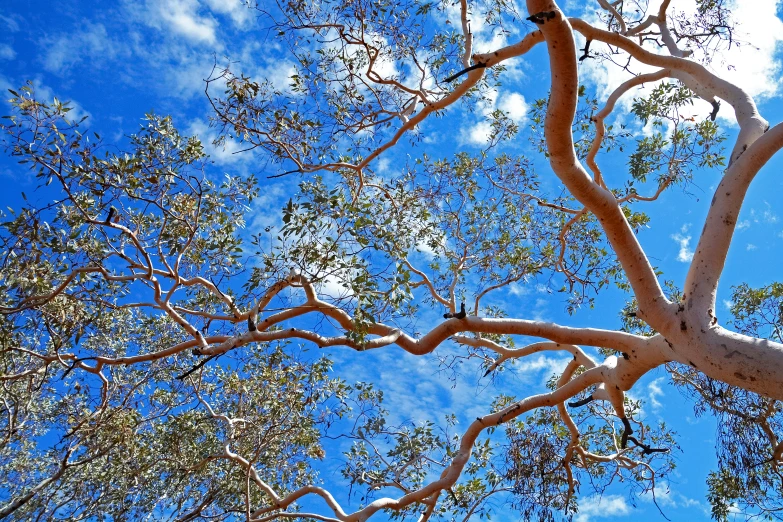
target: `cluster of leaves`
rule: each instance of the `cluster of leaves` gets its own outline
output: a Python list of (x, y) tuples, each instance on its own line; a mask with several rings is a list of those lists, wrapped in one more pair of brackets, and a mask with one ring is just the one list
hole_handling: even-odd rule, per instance
[(734, 509), (738, 508), (747, 513), (766, 516), (777, 514), (782, 508), (783, 475), (779, 464), (772, 456), (783, 430), (783, 416), (780, 412), (781, 403), (711, 379), (687, 366), (671, 365), (672, 382), (694, 401), (694, 410), (697, 415), (710, 414), (718, 419), (716, 447), (718, 459), (718, 469), (710, 473), (707, 482), (713, 517), (719, 520), (728, 520)]
[[(511, 484), (514, 504), (525, 520), (551, 521), (560, 516), (570, 519), (579, 509), (579, 494), (584, 486), (590, 491), (602, 492), (613, 483), (621, 483), (627, 486), (632, 497), (654, 494), (655, 483), (664, 479), (676, 468), (674, 453), (679, 449), (676, 440), (676, 433), (663, 423), (653, 426), (643, 421), (642, 401), (625, 399), (625, 410), (641, 443), (665, 451), (645, 452), (645, 447), (631, 445), (622, 451), (623, 459), (617, 457), (621, 454), (621, 429), (616, 426), (616, 417), (611, 408), (599, 402), (569, 411), (579, 430), (579, 444), (588, 452), (584, 458), (574, 450), (571, 434), (556, 409), (546, 408), (536, 410), (525, 417), (508, 423), (504, 430), (507, 440), (502, 446), (504, 480)], [(498, 407), (509, 404), (514, 399), (502, 396), (498, 401)], [(615, 456), (606, 461), (591, 460), (591, 455)], [(547, 386), (554, 390), (558, 376), (553, 376)], [(626, 458), (639, 463), (630, 466)]]
[[(776, 401), (696, 375), (691, 372), (681, 378), (691, 380), (697, 393), (696, 413), (710, 412), (718, 418), (718, 470), (711, 473), (708, 479), (709, 495), (713, 517), (719, 520), (728, 520), (733, 508), (771, 518), (778, 518), (783, 508), (783, 463), (776, 461), (774, 453), (783, 436), (783, 405)], [(739, 332), (759, 338), (767, 338), (781, 343), (783, 326), (783, 284), (776, 282), (755, 289), (745, 283), (733, 288), (731, 311), (734, 317), (734, 325)]]
[(734, 326), (741, 332), (747, 335), (773, 340), (779, 343), (783, 342), (783, 283), (774, 282), (763, 287), (753, 288), (744, 283), (733, 288), (731, 312), (734, 317)]
[[(254, 178), (227, 177), (217, 184), (202, 174), (205, 157), (199, 140), (179, 135), (170, 118), (148, 115), (140, 132), (128, 138), (128, 152), (105, 151), (99, 136), (87, 136), (69, 116), (67, 103), (42, 103), (29, 85), (12, 94), (17, 112), (4, 121), (4, 146), (40, 180), (37, 195), (54, 201), (42, 206), (28, 202), (0, 225), (0, 242), (4, 254), (0, 268), (0, 427), (0, 484), (0, 515), (22, 519), (141, 518), (145, 516), (231, 518), (270, 501), (259, 488), (248, 488), (249, 470), (226, 452), (226, 448), (247, 458), (263, 480), (281, 494), (317, 480), (312, 464), (325, 456), (319, 441), (326, 428), (349, 411), (352, 389), (330, 375), (331, 361), (313, 358), (287, 345), (261, 345), (217, 359), (219, 363), (190, 372), (199, 362), (189, 351), (130, 365), (122, 358), (162, 351), (187, 337), (181, 326), (160, 311), (163, 299), (153, 302), (155, 282), (170, 279), (173, 292), (165, 301), (189, 316), (205, 335), (235, 330), (234, 321), (211, 321), (227, 307), (225, 300), (198, 283), (176, 293), (176, 278), (241, 278), (245, 268), (240, 236), (248, 204), (257, 192)], [(225, 421), (210, 415), (208, 403), (217, 414), (240, 419), (231, 430)], [(99, 358), (116, 360), (110, 364), (97, 363)], [(190, 316), (196, 309), (207, 314)]]
[[(416, 489), (442, 472), (459, 451), (460, 436), (448, 433), (457, 423), (455, 414), (447, 416), (445, 424), (447, 429), (440, 428), (431, 422), (417, 423), (406, 422), (398, 426), (390, 426), (386, 419), (386, 412), (376, 411), (372, 415), (368, 414), (353, 435), (354, 443), (346, 455), (348, 459), (342, 473), (350, 482), (362, 502), (369, 502), (377, 495), (407, 493)], [(497, 494), (509, 494), (513, 489), (501, 470), (502, 462), (498, 454), (502, 447), (488, 435), (475, 443), (471, 456), (460, 481), (448, 490), (441, 493), (438, 503), (433, 509), (434, 515), (446, 519), (468, 518), (473, 517), (490, 519), (493, 506), (486, 500)], [(387, 514), (393, 520), (402, 520), (422, 510), (421, 506), (414, 506), (400, 511), (391, 511)]]
[(631, 154), (629, 161), (629, 171), (631, 178), (627, 183), (627, 192), (635, 192), (635, 183), (644, 183), (654, 174), (656, 183), (686, 184), (691, 181), (694, 172), (725, 165), (720, 144), (725, 138), (720, 134), (716, 123), (708, 119), (696, 122), (692, 116), (684, 113), (684, 108), (693, 104), (694, 94), (683, 86), (671, 83), (662, 83), (655, 87), (649, 97), (634, 99), (632, 111), (642, 123), (652, 125), (652, 134), (638, 140), (635, 152)]
[(506, 462), (505, 478), (511, 482), (514, 496), (513, 502), (523, 519), (544, 522), (554, 521), (556, 515), (561, 514), (569, 518), (578, 510), (578, 503), (569, 490), (568, 477), (563, 462), (566, 458), (570, 437), (557, 416), (556, 410), (547, 409), (529, 416), (523, 421), (511, 422), (505, 430), (508, 442), (505, 454)]
[[(25, 378), (3, 379), (0, 394), (4, 410), (0, 418), (0, 494), (5, 501), (1, 513), (22, 520), (111, 518), (115, 520), (142, 518), (151, 514), (162, 517), (199, 516), (224, 519), (245, 511), (245, 505), (262, 506), (269, 501), (254, 487), (246, 497), (248, 470), (225, 457), (224, 446), (248, 458), (264, 480), (283, 494), (316, 479), (311, 463), (325, 456), (319, 440), (323, 429), (348, 411), (347, 397), (351, 391), (343, 382), (329, 378), (331, 363), (326, 359), (312, 360), (288, 346), (262, 346), (231, 358), (230, 364), (204, 368), (197, 380), (181, 382), (175, 376), (194, 363), (189, 356), (149, 364), (115, 367), (104, 371), (105, 380), (57, 365), (31, 371)], [(137, 313), (125, 312), (112, 316), (112, 326), (102, 325), (103, 335), (88, 335), (84, 343), (99, 344), (107, 353), (123, 351), (129, 341), (146, 346), (165, 346), (176, 327), (169, 321), (146, 318)], [(30, 370), (36, 359), (29, 354), (41, 351), (42, 340), (18, 329), (4, 337), (0, 361), (4, 378)], [(204, 398), (217, 413), (244, 419), (235, 430), (210, 415), (198, 397)]]
[[(32, 86), (26, 86), (10, 101), (19, 110), (4, 123), (6, 149), (30, 168), (40, 182), (39, 195), (52, 197), (53, 203), (40, 207), (30, 202), (1, 224), (0, 244), (5, 252), (0, 283), (3, 307), (12, 308), (26, 297), (45, 294), (57, 287), (78, 268), (101, 267), (107, 272), (132, 277), (111, 281), (92, 272), (82, 274), (63, 295), (72, 297), (50, 304), (44, 313), (77, 325), (77, 315), (95, 316), (108, 306), (118, 306), (124, 297), (140, 288), (138, 272), (170, 267), (183, 276), (228, 277), (242, 272), (239, 231), (243, 225), (247, 206), (257, 192), (254, 178), (227, 177), (219, 184), (203, 176), (204, 151), (197, 138), (180, 136), (170, 118), (149, 114), (139, 133), (129, 137), (128, 152), (111, 152), (102, 146), (99, 135), (85, 135), (77, 123), (68, 119), (68, 104), (46, 104), (36, 100)], [(211, 299), (194, 287), (185, 292), (197, 302)], [(110, 222), (131, 230), (136, 237), (105, 226)]]
[[(709, 378), (697, 370), (686, 365), (668, 363), (667, 367), (673, 384), (694, 403), (694, 412), (698, 417), (709, 413), (718, 420), (716, 448), (718, 459), (718, 469), (709, 473), (707, 481), (713, 518), (727, 521), (737, 507), (744, 512), (773, 517), (782, 509), (783, 474), (772, 456), (783, 434), (783, 417), (780, 403)], [(755, 289), (744, 283), (733, 289), (731, 311), (737, 331), (758, 338), (767, 338), (781, 342), (780, 332), (783, 327), (783, 284), (774, 283)], [(627, 303), (622, 314), (623, 331), (652, 337), (656, 332), (635, 316), (636, 304), (632, 301)], [(668, 280), (665, 286), (668, 298), (677, 303), (682, 297), (681, 291)]]
[[(575, 151), (579, 160), (584, 160), (591, 148), (595, 134), (594, 114), (600, 110), (598, 99), (588, 91), (586, 85), (580, 85), (578, 91), (578, 104), (572, 127)], [(530, 141), (537, 151), (548, 157), (546, 141), (543, 130), (543, 126), (548, 108), (548, 98), (541, 98), (534, 101), (529, 114), (531, 135)], [(623, 153), (626, 142), (631, 135), (624, 124), (606, 126), (600, 150), (610, 152), (616, 149)]]
[(727, 50), (734, 46), (746, 45), (746, 43), (738, 39), (728, 2), (724, 0), (697, 0), (697, 9), (695, 15), (693, 13), (675, 12), (669, 17), (672, 32), (679, 43), (684, 43), (689, 50), (699, 51), (699, 58), (706, 63), (710, 63), (717, 52)]
[[(268, 81), (256, 82), (240, 73), (224, 70), (218, 71), (207, 84), (225, 85), (225, 90), (211, 98), (223, 139), (237, 138), (251, 148), (260, 147), (287, 172), (312, 172), (324, 167), (331, 171), (347, 163), (356, 164), (383, 143), (388, 142), (411, 115), (448, 94), (452, 87), (442, 80), (463, 69), (464, 38), (461, 26), (450, 23), (433, 23), (432, 17), (447, 18), (453, 15), (452, 2), (442, 1), (407, 0), (403, 2), (384, 0), (360, 0), (345, 2), (331, 0), (314, 5), (303, 2), (281, 2), (257, 7), (277, 33), (277, 40), (287, 48), (289, 59), (285, 65), (294, 68), (287, 85), (274, 84)], [(513, 5), (503, 0), (471, 1), (470, 18), (483, 18), (485, 29), (506, 36), (510, 31), (504, 24), (521, 19)], [(462, 98), (469, 110), (493, 88), (503, 66), (488, 69), (480, 82)], [(497, 110), (489, 115), (494, 143), (514, 135), (518, 129), (503, 111)], [(408, 133), (414, 144), (422, 137), (416, 130)]]

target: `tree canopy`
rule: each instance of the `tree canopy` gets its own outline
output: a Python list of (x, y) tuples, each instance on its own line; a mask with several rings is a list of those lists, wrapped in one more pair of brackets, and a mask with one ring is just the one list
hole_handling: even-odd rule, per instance
[[(717, 292), (748, 187), (783, 145), (783, 125), (767, 123), (750, 95), (709, 67), (716, 53), (740, 44), (727, 1), (699, 0), (687, 15), (669, 0), (652, 10), (645, 2), (596, 0), (596, 15), (577, 19), (551, 0), (401, 1), (369, 0), (302, 2), (291, 0), (248, 5), (268, 32), (268, 45), (294, 65), (283, 83), (216, 66), (205, 83), (219, 145), (235, 144), (265, 161), (265, 176), (284, 177), (294, 187), (276, 225), (252, 229), (251, 205), (267, 187), (265, 177), (232, 173), (216, 176), (199, 137), (182, 135), (170, 117), (148, 113), (138, 131), (119, 146), (87, 128), (68, 103), (44, 98), (32, 82), (10, 91), (12, 111), (2, 122), (4, 150), (37, 178), (37, 191), (3, 215), (0, 231), (0, 437), (0, 519), (325, 520), (466, 520), (492, 517), (500, 500), (526, 520), (570, 519), (579, 513), (580, 499), (622, 480), (635, 496), (651, 494), (677, 467), (678, 437), (667, 424), (648, 421), (633, 386), (660, 367), (697, 411), (717, 417), (717, 467), (707, 477), (711, 515), (721, 521), (734, 513), (783, 519), (783, 284), (733, 286), (731, 320), (718, 320)], [(383, 383), (367, 383), (333, 371), (333, 352), (365, 362), (373, 351), (393, 351), (439, 358), (442, 373), (476, 372), (494, 394), (491, 408), (465, 424), (452, 415), (424, 422), (392, 422), (383, 402)], [(645, 212), (667, 192), (690, 189), (701, 172), (720, 171), (686, 277), (678, 282), (659, 269), (638, 240), (656, 222)], [(541, 321), (513, 303), (519, 285), (544, 281), (571, 315), (602, 305), (604, 292), (625, 292), (627, 304), (604, 313), (620, 316), (614, 330)], [(514, 59), (544, 52), (549, 93), (530, 104), (525, 127), (490, 102), (500, 86), (514, 81)], [(570, 359), (539, 394), (500, 386), (499, 376), (516, 362), (550, 351)], [(450, 114), (457, 110), (485, 112), (482, 148), (463, 147)], [(580, 67), (591, 60), (626, 70), (628, 79), (603, 91), (580, 80)], [(346, 441), (338, 473), (323, 474), (326, 444)], [(502, 47), (476, 38), (471, 26), (479, 23), (512, 42)], [(734, 110), (737, 128), (721, 129), (717, 114)], [(623, 120), (615, 110), (623, 95), (633, 99)], [(399, 150), (394, 170), (382, 162)], [(434, 144), (432, 133), (453, 133)]]

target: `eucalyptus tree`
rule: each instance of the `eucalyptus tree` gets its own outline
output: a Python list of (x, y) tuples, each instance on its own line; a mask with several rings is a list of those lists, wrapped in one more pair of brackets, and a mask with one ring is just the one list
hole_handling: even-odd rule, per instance
[[(594, 20), (574, 18), (550, 0), (529, 0), (524, 8), (500, 1), (457, 2), (324, 1), (258, 4), (261, 19), (293, 70), (287, 87), (220, 69), (207, 82), (222, 140), (236, 139), (267, 157), (279, 175), (302, 176), (298, 191), (283, 209), (280, 228), (242, 231), (259, 185), (254, 177), (213, 179), (204, 172), (204, 152), (197, 138), (180, 136), (169, 118), (150, 115), (125, 152), (107, 152), (100, 137), (83, 134), (63, 103), (43, 104), (30, 86), (12, 94), (16, 112), (4, 123), (6, 147), (40, 177), (39, 200), (6, 217), (2, 230), (3, 447), (0, 466), (5, 503), (0, 513), (23, 518), (221, 518), (363, 521), (373, 518), (464, 519), (491, 514), (490, 498), (509, 500), (527, 520), (577, 514), (580, 497), (620, 479), (647, 493), (673, 468), (676, 440), (664, 425), (649, 426), (639, 416), (640, 404), (626, 396), (643, 375), (662, 366), (699, 410), (719, 417), (719, 468), (708, 477), (713, 516), (724, 520), (737, 505), (751, 514), (781, 516), (783, 363), (781, 285), (734, 288), (734, 323), (721, 324), (716, 315), (716, 293), (745, 194), (754, 177), (783, 144), (783, 125), (769, 126), (750, 96), (706, 67), (715, 50), (738, 44), (725, 2), (698, 0), (695, 14), (685, 16), (669, 0), (653, 11), (643, 2), (597, 0)], [(487, 380), (511, 362), (544, 352), (564, 352), (573, 358), (543, 394), (519, 397), (501, 389), (491, 409), (468, 424), (390, 426), (378, 390), (331, 377), (329, 360), (305, 356), (297, 346), (346, 347), (360, 360), (368, 350), (403, 350), (416, 357), (443, 351), (447, 342), (457, 346), (456, 358), (478, 365)], [(498, 85), (511, 80), (507, 63), (538, 48), (547, 53), (550, 95), (532, 104), (529, 157), (513, 153), (522, 131), (503, 110), (490, 111), (486, 150), (445, 155), (427, 142), (427, 124), (456, 110), (486, 107)], [(636, 236), (651, 219), (640, 210), (666, 191), (687, 185), (698, 171), (723, 168), (685, 281), (663, 284)], [(594, 304), (596, 293), (613, 285), (630, 292), (620, 328), (612, 330), (540, 322), (494, 298), (538, 277), (561, 286), (570, 310)], [(603, 100), (579, 83), (578, 66), (587, 60), (611, 62), (636, 73)], [(320, 484), (313, 463), (323, 457), (322, 437), (339, 435), (353, 441), (341, 472), (346, 482)], [(653, 130), (637, 140), (624, 128), (605, 125), (620, 97), (647, 83), (656, 87), (634, 100), (632, 115)], [(733, 107), (739, 131), (725, 159), (715, 114)], [(514, 43), (496, 48), (478, 41), (470, 26), (480, 22)], [(407, 151), (411, 160), (391, 176), (378, 165), (398, 148)], [(624, 172), (598, 165), (599, 152), (621, 153), (630, 150)], [(682, 109), (694, 103), (710, 104), (711, 115), (700, 121)], [(359, 496), (359, 507), (347, 510), (341, 493), (347, 485)], [(424, 320), (432, 308), (446, 311), (441, 321)]]

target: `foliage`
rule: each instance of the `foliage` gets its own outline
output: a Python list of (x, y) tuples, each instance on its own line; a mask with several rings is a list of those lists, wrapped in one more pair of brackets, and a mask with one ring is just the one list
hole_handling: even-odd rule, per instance
[[(652, 222), (642, 207), (675, 186), (686, 190), (704, 170), (724, 168), (723, 136), (714, 120), (693, 117), (693, 104), (705, 94), (712, 72), (691, 66), (681, 83), (665, 81), (632, 102), (631, 122), (605, 126), (597, 93), (574, 81), (533, 102), (525, 128), (493, 104), (509, 58), (525, 46), (486, 50), (470, 31), (470, 16), (493, 33), (535, 44), (543, 32), (522, 36), (516, 5), (502, 0), (469, 2), (367, 0), (310, 2), (294, 0), (256, 7), (294, 63), (288, 86), (217, 69), (206, 84), (221, 145), (234, 139), (272, 161), (276, 176), (301, 175), (276, 224), (259, 230), (249, 214), (264, 184), (254, 176), (214, 175), (199, 138), (180, 135), (170, 117), (149, 114), (121, 151), (70, 118), (68, 103), (39, 100), (31, 83), (12, 93), (13, 114), (4, 119), (4, 148), (39, 180), (36, 193), (0, 223), (0, 384), (1, 388), (0, 515), (24, 519), (304, 519), (335, 520), (309, 510), (309, 497), (318, 496), (339, 520), (366, 520), (379, 510), (392, 519), (490, 519), (500, 498), (527, 520), (572, 519), (589, 493), (623, 483), (631, 498), (650, 494), (676, 467), (677, 438), (668, 425), (646, 421), (642, 403), (627, 394), (643, 374), (663, 365), (699, 413), (718, 417), (718, 468), (707, 478), (714, 518), (725, 519), (737, 506), (754, 515), (779, 516), (783, 451), (779, 396), (754, 393), (754, 383), (703, 364), (699, 357), (725, 339), (751, 351), (782, 343), (783, 285), (734, 288), (734, 333), (717, 326), (714, 302), (705, 317), (688, 316), (692, 299), (650, 265), (635, 237)], [(496, 381), (518, 359), (545, 351), (566, 351), (570, 361), (541, 394), (498, 394), (490, 410), (476, 419), (410, 422), (384, 411), (382, 390), (334, 377), (331, 358), (307, 350), (342, 346), (360, 353), (393, 345), (419, 357), (437, 350), (442, 372), (477, 371)], [(707, 63), (715, 49), (736, 43), (723, 1), (699, 1), (695, 18), (659, 13), (646, 37), (684, 60), (692, 46)], [(527, 283), (560, 295), (569, 314), (595, 305), (598, 293), (612, 287), (631, 294), (616, 332), (535, 321), (508, 298)], [(459, 101), (463, 110), (483, 113), (487, 141), (478, 152), (426, 143), (434, 118), (449, 128), (449, 108)], [(320, 483), (327, 440), (347, 443), (340, 471), (359, 507), (349, 515)], [(603, 176), (595, 161), (598, 152), (613, 154), (628, 176)], [(611, 38), (629, 22), (613, 7), (602, 16)], [(376, 160), (394, 146), (409, 154), (393, 170)], [(534, 25), (562, 23), (558, 10), (527, 18)], [(612, 62), (612, 53), (585, 45), (583, 57)], [(573, 101), (569, 122), (551, 118)], [(722, 183), (740, 182), (729, 166)], [(517, 136), (529, 131), (529, 147)], [(736, 144), (741, 154), (754, 143)], [(439, 348), (450, 338), (457, 348)], [(546, 341), (517, 345), (533, 337)]]

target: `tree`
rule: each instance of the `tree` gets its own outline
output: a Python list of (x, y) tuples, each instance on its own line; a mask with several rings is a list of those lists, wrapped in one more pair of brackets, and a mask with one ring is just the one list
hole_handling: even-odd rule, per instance
[[(638, 418), (640, 404), (625, 395), (647, 372), (665, 366), (674, 384), (719, 419), (719, 469), (708, 478), (714, 518), (725, 519), (736, 504), (754, 514), (781, 517), (781, 402), (783, 398), (783, 292), (779, 285), (734, 288), (734, 325), (721, 325), (716, 315), (716, 293), (747, 186), (783, 144), (783, 125), (770, 126), (749, 96), (705, 67), (715, 49), (738, 44), (724, 2), (699, 0), (694, 17), (677, 14), (666, 0), (657, 12), (600, 0), (599, 24), (570, 17), (549, 0), (527, 0), (527, 20), (505, 1), (459, 2), (460, 30), (443, 23), (450, 2), (356, 0), (259, 4), (257, 9), (296, 64), (289, 89), (220, 69), (206, 82), (222, 140), (237, 139), (279, 165), (278, 175), (302, 175), (299, 193), (283, 209), (281, 229), (243, 233), (248, 204), (258, 193), (257, 179), (228, 176), (218, 183), (204, 172), (204, 152), (198, 138), (180, 136), (169, 118), (150, 114), (126, 152), (112, 152), (68, 117), (69, 105), (39, 101), (31, 85), (12, 93), (15, 112), (4, 124), (6, 148), (35, 171), (48, 204), (27, 204), (2, 224), (2, 432), (3, 515), (24, 518), (133, 518), (147, 514), (181, 520), (208, 518), (366, 520), (374, 516), (467, 519), (490, 514), (487, 500), (494, 495), (509, 497), (525, 518), (545, 520), (577, 513), (579, 494), (622, 477), (646, 493), (672, 469), (676, 439), (665, 425), (651, 427)], [(488, 380), (512, 360), (551, 350), (574, 356), (546, 393), (518, 398), (501, 392), (493, 408), (454, 435), (455, 424), (389, 426), (378, 389), (329, 377), (330, 362), (303, 354), (295, 344), (351, 348), (358, 353), (396, 347), (416, 356), (440, 350), (450, 341), (460, 348), (445, 367), (477, 363)], [(501, 109), (490, 113), (486, 150), (443, 157), (427, 146), (422, 127), (459, 102), (475, 108), (504, 77), (507, 60), (545, 47), (552, 81), (549, 96), (533, 104), (531, 138), (537, 160), (503, 150), (521, 131)], [(724, 167), (685, 281), (663, 284), (636, 236), (649, 219), (639, 208), (675, 187), (687, 185), (698, 170)], [(535, 276), (561, 284), (571, 310), (593, 305), (596, 293), (613, 285), (631, 293), (620, 330), (582, 328), (536, 321), (497, 305), (491, 297)], [(354, 441), (341, 473), (362, 500), (352, 513), (314, 480), (323, 437), (337, 434)], [(617, 87), (603, 104), (578, 81), (578, 65), (585, 60), (616, 61), (629, 70), (648, 68)], [(647, 82), (657, 86), (634, 101), (632, 114), (653, 132), (637, 140), (625, 129), (604, 125), (620, 97)], [(509, 32), (532, 28), (513, 45), (475, 54), (471, 18)], [(733, 108), (740, 128), (725, 164), (716, 116), (722, 101)], [(378, 158), (406, 144), (418, 154), (396, 177), (380, 175)], [(632, 146), (624, 179), (605, 175), (597, 161), (599, 151), (620, 153)], [(712, 117), (688, 118), (683, 107), (708, 101)], [(427, 309), (445, 308), (444, 319), (420, 332)], [(542, 178), (553, 174), (562, 185), (551, 194)], [(540, 340), (517, 348), (520, 336)], [(587, 42), (578, 55), (575, 34)], [(584, 347), (600, 348), (600, 360)]]

